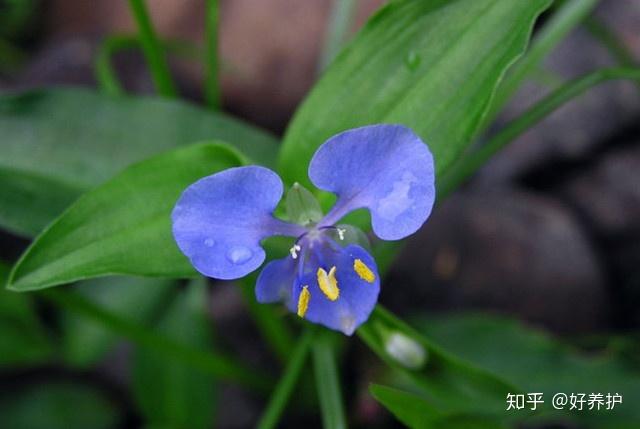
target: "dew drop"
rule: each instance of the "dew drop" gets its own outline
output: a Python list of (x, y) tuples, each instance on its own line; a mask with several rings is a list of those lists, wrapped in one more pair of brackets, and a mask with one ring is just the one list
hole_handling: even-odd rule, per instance
[(415, 52), (411, 51), (406, 55), (405, 60), (405, 64), (407, 68), (411, 71), (415, 71), (418, 67), (420, 65), (421, 59), (419, 55)]
[(226, 256), (229, 261), (234, 264), (238, 265), (242, 264), (247, 261), (252, 257), (253, 253), (249, 248), (242, 246), (234, 246), (227, 252)]
[(207, 247), (214, 247), (212, 246), (216, 243), (215, 242), (212, 238), (208, 238), (204, 240), (204, 245)]

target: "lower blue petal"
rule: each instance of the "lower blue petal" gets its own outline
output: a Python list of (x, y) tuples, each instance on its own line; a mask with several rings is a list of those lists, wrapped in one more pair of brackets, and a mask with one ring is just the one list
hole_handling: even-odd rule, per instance
[[(320, 324), (334, 330), (340, 331), (347, 335), (352, 335), (357, 328), (368, 319), (377, 302), (380, 289), (379, 277), (374, 259), (361, 247), (357, 245), (349, 245), (343, 249), (323, 252), (320, 256), (322, 268), (328, 272), (332, 266), (336, 266), (336, 277), (340, 293), (337, 300), (331, 301), (321, 290), (318, 284), (316, 273), (318, 267), (314, 267), (300, 279), (296, 281), (289, 307), (291, 311), (296, 311), (300, 293), (306, 285), (310, 294), (310, 299), (304, 318), (314, 323)], [(370, 282), (362, 278), (354, 269), (354, 263), (357, 258), (371, 271), (375, 278)]]

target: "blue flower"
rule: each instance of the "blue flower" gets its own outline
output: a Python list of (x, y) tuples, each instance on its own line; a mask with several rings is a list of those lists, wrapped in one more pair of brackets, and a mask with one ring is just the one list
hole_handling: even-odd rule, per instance
[(380, 280), (375, 260), (362, 246), (345, 239), (347, 229), (338, 225), (338, 221), (354, 209), (365, 208), (370, 211), (373, 232), (382, 240), (399, 240), (417, 231), (430, 215), (435, 197), (433, 157), (427, 147), (416, 134), (404, 126), (382, 124), (348, 130), (331, 138), (318, 148), (310, 163), (308, 171), (311, 182), (320, 189), (337, 194), (336, 204), (320, 221), (305, 226), (282, 221), (274, 217), (273, 213), (283, 194), (283, 184), (277, 174), (266, 168), (255, 166), (232, 168), (204, 178), (189, 186), (180, 197), (172, 213), (173, 233), (178, 246), (199, 272), (206, 276), (221, 279), (240, 278), (257, 269), (265, 261), (265, 252), (260, 242), (271, 235), (290, 236), (296, 239), (288, 257), (269, 262), (258, 277), (256, 288), (257, 301), (264, 303), (283, 301), (291, 311), (310, 321), (350, 335), (367, 320), (377, 301), (380, 288)]

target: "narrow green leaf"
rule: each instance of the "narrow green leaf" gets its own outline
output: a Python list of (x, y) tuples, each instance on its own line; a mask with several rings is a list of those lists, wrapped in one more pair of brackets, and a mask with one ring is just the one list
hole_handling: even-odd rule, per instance
[[(170, 357), (149, 349), (141, 348), (135, 352), (133, 375), (133, 394), (150, 427), (203, 429), (212, 427), (212, 423), (215, 409), (215, 379), (210, 375), (197, 370), (187, 364), (175, 361)], [(189, 285), (172, 303), (158, 325), (157, 331), (180, 343), (206, 351), (211, 350), (212, 340), (211, 323), (206, 314), (206, 280), (200, 278)]]
[(374, 398), (389, 410), (396, 418), (409, 427), (415, 429), (438, 429), (442, 428), (453, 429), (500, 429), (505, 427), (494, 419), (479, 415), (456, 415), (448, 416), (437, 409), (431, 404), (417, 394), (406, 392), (386, 386), (378, 385), (371, 385), (369, 389)]
[[(40, 364), (50, 359), (53, 353), (53, 347), (33, 308), (30, 296), (23, 295), (0, 288), (0, 368), (21, 367)], [(5, 285), (11, 267), (0, 261), (0, 283)]]
[(123, 425), (121, 412), (104, 394), (89, 386), (68, 382), (61, 381), (23, 385), (0, 392), (0, 412), (2, 427), (9, 429), (88, 429), (111, 429)]
[(227, 168), (240, 165), (241, 161), (237, 153), (220, 144), (201, 143), (175, 150), (156, 156), (127, 168), (113, 179), (84, 195), (66, 211), (35, 240), (13, 268), (8, 285), (10, 289), (18, 291), (34, 290), (84, 279), (115, 274), (175, 277), (186, 277), (194, 275), (195, 271), (187, 259), (178, 249), (171, 234), (170, 213), (181, 192), (189, 185), (200, 178)]
[[(128, 277), (105, 277), (107, 278), (94, 279), (75, 285), (74, 289), (81, 295), (116, 315), (126, 318), (136, 323), (145, 324), (152, 319), (159, 309), (165, 302), (177, 285), (171, 280)], [(62, 342), (64, 357), (69, 364), (76, 366), (85, 367), (93, 364), (104, 356), (118, 338), (115, 333), (105, 328), (101, 323), (87, 319), (76, 313), (63, 311), (61, 323), (63, 334)]]
[[(504, 407), (504, 401), (508, 393), (519, 393), (519, 389), (501, 379), (500, 377), (456, 357), (421, 335), (378, 305), (367, 323), (361, 326), (357, 332), (366, 344), (384, 361), (409, 379), (424, 393), (424, 397), (440, 411), (448, 415), (467, 414), (500, 414)], [(423, 347), (427, 354), (426, 364), (420, 367), (407, 366), (403, 359), (399, 359), (387, 345), (392, 333), (401, 333)]]
[(291, 183), (297, 180), (307, 184), (306, 168), (315, 150), (327, 138), (346, 129), (372, 123), (401, 123), (412, 128), (428, 143), (434, 154), (438, 173), (443, 172), (470, 143), (489, 105), (496, 87), (505, 71), (524, 51), (535, 19), (549, 5), (550, 0), (513, 1), (509, 0), (433, 0), (413, 1), (392, 1), (372, 18), (351, 44), (347, 46), (332, 64), (298, 111), (286, 133), (279, 166), (284, 177)]
[(36, 235), (82, 193), (104, 182), (130, 164), (177, 146), (210, 139), (221, 140), (232, 144), (254, 161), (267, 166), (274, 164), (278, 144), (271, 136), (222, 114), (210, 112), (182, 102), (145, 97), (109, 97), (86, 89), (52, 89), (41, 91), (33, 91), (15, 95), (0, 95), (0, 150), (0, 226), (26, 236)]
[(344, 410), (338, 370), (336, 362), (336, 348), (335, 341), (330, 337), (330, 333), (322, 332), (313, 344), (312, 350), (315, 378), (320, 406), (322, 414), (323, 427), (329, 429), (343, 429), (347, 427)]
[(391, 387), (373, 384), (368, 388), (374, 398), (388, 409), (396, 418), (409, 427), (415, 429), (432, 427), (433, 421), (443, 416), (434, 406), (424, 399), (416, 395), (396, 389)]

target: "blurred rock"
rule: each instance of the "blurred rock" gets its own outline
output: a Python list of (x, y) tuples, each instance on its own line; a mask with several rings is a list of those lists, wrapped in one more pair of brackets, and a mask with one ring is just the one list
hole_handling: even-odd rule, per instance
[(63, 38), (49, 41), (39, 49), (16, 81), (16, 86), (20, 89), (45, 86), (73, 85), (94, 86), (95, 84), (93, 65), (95, 54), (95, 42), (85, 38)]
[(585, 225), (593, 234), (610, 277), (617, 310), (615, 314), (618, 327), (625, 329), (640, 326), (640, 316), (637, 310), (640, 304), (640, 140), (632, 140), (632, 144), (628, 143), (608, 152), (590, 167), (560, 185), (559, 192), (573, 206)]
[(578, 210), (580, 215), (587, 223), (590, 229), (601, 237), (611, 237), (631, 234), (639, 228), (640, 210), (640, 139), (630, 147), (616, 150), (606, 155), (591, 168), (585, 171), (561, 186), (561, 194)]
[(619, 40), (629, 49), (636, 60), (640, 60), (640, 28), (640, 2), (632, 0), (609, 0), (600, 2), (596, 10), (596, 18), (614, 32)]
[(389, 274), (383, 289), (382, 302), (401, 312), (454, 309), (487, 309), (517, 315), (560, 332), (583, 332), (607, 328), (609, 324), (609, 297), (596, 255), (568, 210), (553, 199), (511, 189), (489, 191), (485, 189), (479, 192), (465, 192), (457, 194), (441, 206), (418, 235), (411, 239)]

